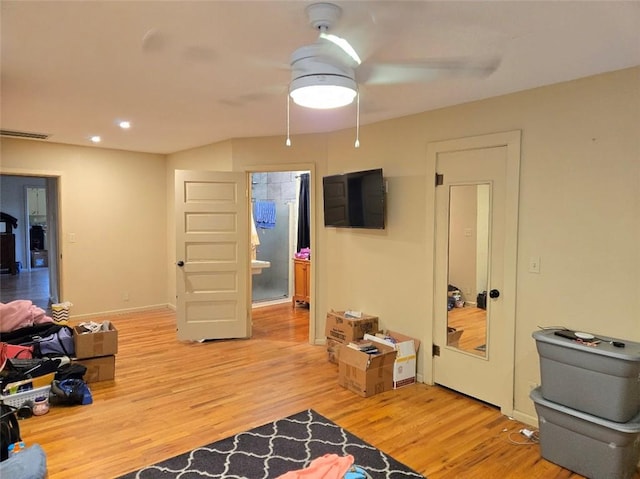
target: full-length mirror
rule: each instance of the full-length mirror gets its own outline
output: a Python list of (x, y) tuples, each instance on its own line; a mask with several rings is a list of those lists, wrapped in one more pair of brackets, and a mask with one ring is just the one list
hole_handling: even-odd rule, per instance
[(485, 358), (488, 354), (487, 319), (487, 295), (488, 285), (490, 184), (472, 184), (470, 185), (451, 185), (449, 192), (448, 294), (447, 303), (447, 319), (448, 345)]

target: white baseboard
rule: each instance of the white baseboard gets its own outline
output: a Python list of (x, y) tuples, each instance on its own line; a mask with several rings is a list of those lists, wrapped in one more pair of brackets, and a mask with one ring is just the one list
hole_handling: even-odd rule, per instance
[(267, 301), (261, 301), (252, 303), (252, 309), (258, 308), (275, 305), (286, 303), (291, 303), (292, 299), (290, 298), (284, 298), (275, 300)]
[(520, 411), (514, 411), (513, 416), (512, 414), (513, 419), (533, 427), (538, 428), (538, 418), (525, 413)]
[(115, 310), (104, 311), (95, 313), (91, 313), (76, 315), (71, 315), (70, 318), (72, 321), (79, 320), (89, 319), (99, 317), (116, 315), (125, 314), (155, 310), (164, 309), (168, 309), (175, 310), (175, 306), (166, 303), (164, 304), (151, 305), (140, 307), (123, 309)]

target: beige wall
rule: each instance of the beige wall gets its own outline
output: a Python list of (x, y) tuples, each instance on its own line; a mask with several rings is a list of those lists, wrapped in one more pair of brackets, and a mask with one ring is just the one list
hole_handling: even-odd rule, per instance
[[(316, 316), (315, 335), (321, 340), (327, 309), (354, 308), (380, 316), (383, 327), (397, 330), (426, 341), (419, 355), (419, 375), (429, 378), (433, 301), (433, 265), (427, 260), (433, 251), (434, 181), (425, 156), (428, 142), (513, 130), (522, 130), (515, 355), (515, 407), (521, 416), (535, 418), (528, 385), (539, 381), (538, 359), (531, 333), (540, 325), (559, 325), (640, 341), (640, 189), (640, 67), (361, 127), (361, 148), (353, 149), (353, 130), (292, 139), (292, 148), (282, 146), (283, 138), (238, 139), (167, 156), (165, 163), (156, 156), (78, 148), (17, 141), (2, 145), (3, 169), (9, 153), (9, 166), (63, 171), (62, 225), (65, 231), (75, 231), (84, 246), (66, 262), (64, 283), (69, 299), (95, 311), (115, 309), (122, 286), (118, 281), (100, 277), (98, 286), (80, 278), (91, 266), (85, 235), (98, 242), (106, 235), (120, 247), (101, 245), (100, 270), (114, 271), (122, 256), (137, 257), (146, 249), (148, 228), (159, 224), (167, 230), (165, 251), (151, 250), (155, 260), (131, 263), (139, 267), (127, 272), (139, 281), (164, 283), (162, 292), (151, 296), (146, 304), (171, 303), (175, 295), (172, 213), (173, 169), (269, 169), (276, 165), (314, 165), (314, 192), (316, 223), (313, 252), (317, 278), (313, 310)], [(325, 174), (382, 167), (388, 182), (387, 227), (384, 231), (324, 229), (322, 225), (321, 177)], [(118, 223), (113, 216), (97, 217), (95, 210), (104, 211), (113, 200), (119, 210), (150, 211), (154, 219), (144, 228), (130, 219), (124, 223), (131, 228), (113, 229)], [(541, 274), (527, 273), (529, 257), (541, 257)], [(73, 202), (74, 198), (87, 198), (98, 187), (101, 193), (87, 204)], [(135, 206), (144, 195), (148, 200), (143, 208)], [(149, 265), (157, 275), (143, 270)], [(100, 186), (105, 180), (113, 189)]]
[[(515, 354), (516, 360), (515, 409), (534, 416), (533, 406), (528, 396), (530, 382), (539, 382), (538, 359), (531, 333), (540, 325), (561, 325), (640, 341), (640, 238), (640, 68), (636, 68), (422, 114), (363, 128), (360, 151), (351, 149), (349, 132), (333, 135), (329, 150), (329, 172), (340, 171), (345, 167), (383, 167), (389, 179), (388, 225), (386, 232), (328, 232), (325, 246), (331, 253), (329, 269), (340, 273), (328, 278), (330, 307), (348, 306), (381, 316), (382, 325), (430, 340), (432, 311), (433, 265), (426, 262), (425, 252), (432, 250), (434, 184), (431, 175), (425, 177), (425, 150), (427, 142), (519, 129), (522, 136)], [(531, 256), (541, 257), (541, 274), (533, 274), (526, 271)], [(420, 355), (420, 372), (432, 368), (424, 347)]]
[[(3, 139), (1, 144), (2, 162), (0, 166), (0, 173), (59, 177), (60, 217), (60, 244), (61, 300), (73, 302), (72, 315), (78, 316), (115, 311), (144, 308), (166, 303), (166, 269), (164, 265), (167, 259), (165, 164), (164, 156), (85, 147), (80, 147), (25, 140)], [(71, 243), (68, 236), (75, 233), (76, 242)]]

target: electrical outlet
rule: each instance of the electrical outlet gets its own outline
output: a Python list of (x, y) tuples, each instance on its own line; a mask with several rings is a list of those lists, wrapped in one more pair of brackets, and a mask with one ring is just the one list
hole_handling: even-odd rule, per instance
[(529, 262), (529, 266), (528, 271), (531, 273), (540, 273), (540, 257), (530, 257)]
[(130, 292), (126, 291), (124, 293), (123, 291), (122, 298), (124, 302), (129, 301), (129, 293)]

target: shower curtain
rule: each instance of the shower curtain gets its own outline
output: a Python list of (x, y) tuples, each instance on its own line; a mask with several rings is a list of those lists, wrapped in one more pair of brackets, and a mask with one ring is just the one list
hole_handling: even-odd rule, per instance
[(298, 253), (303, 248), (310, 248), (310, 230), (309, 179), (309, 173), (303, 173), (300, 177), (300, 189), (299, 194), (298, 217), (297, 248)]

